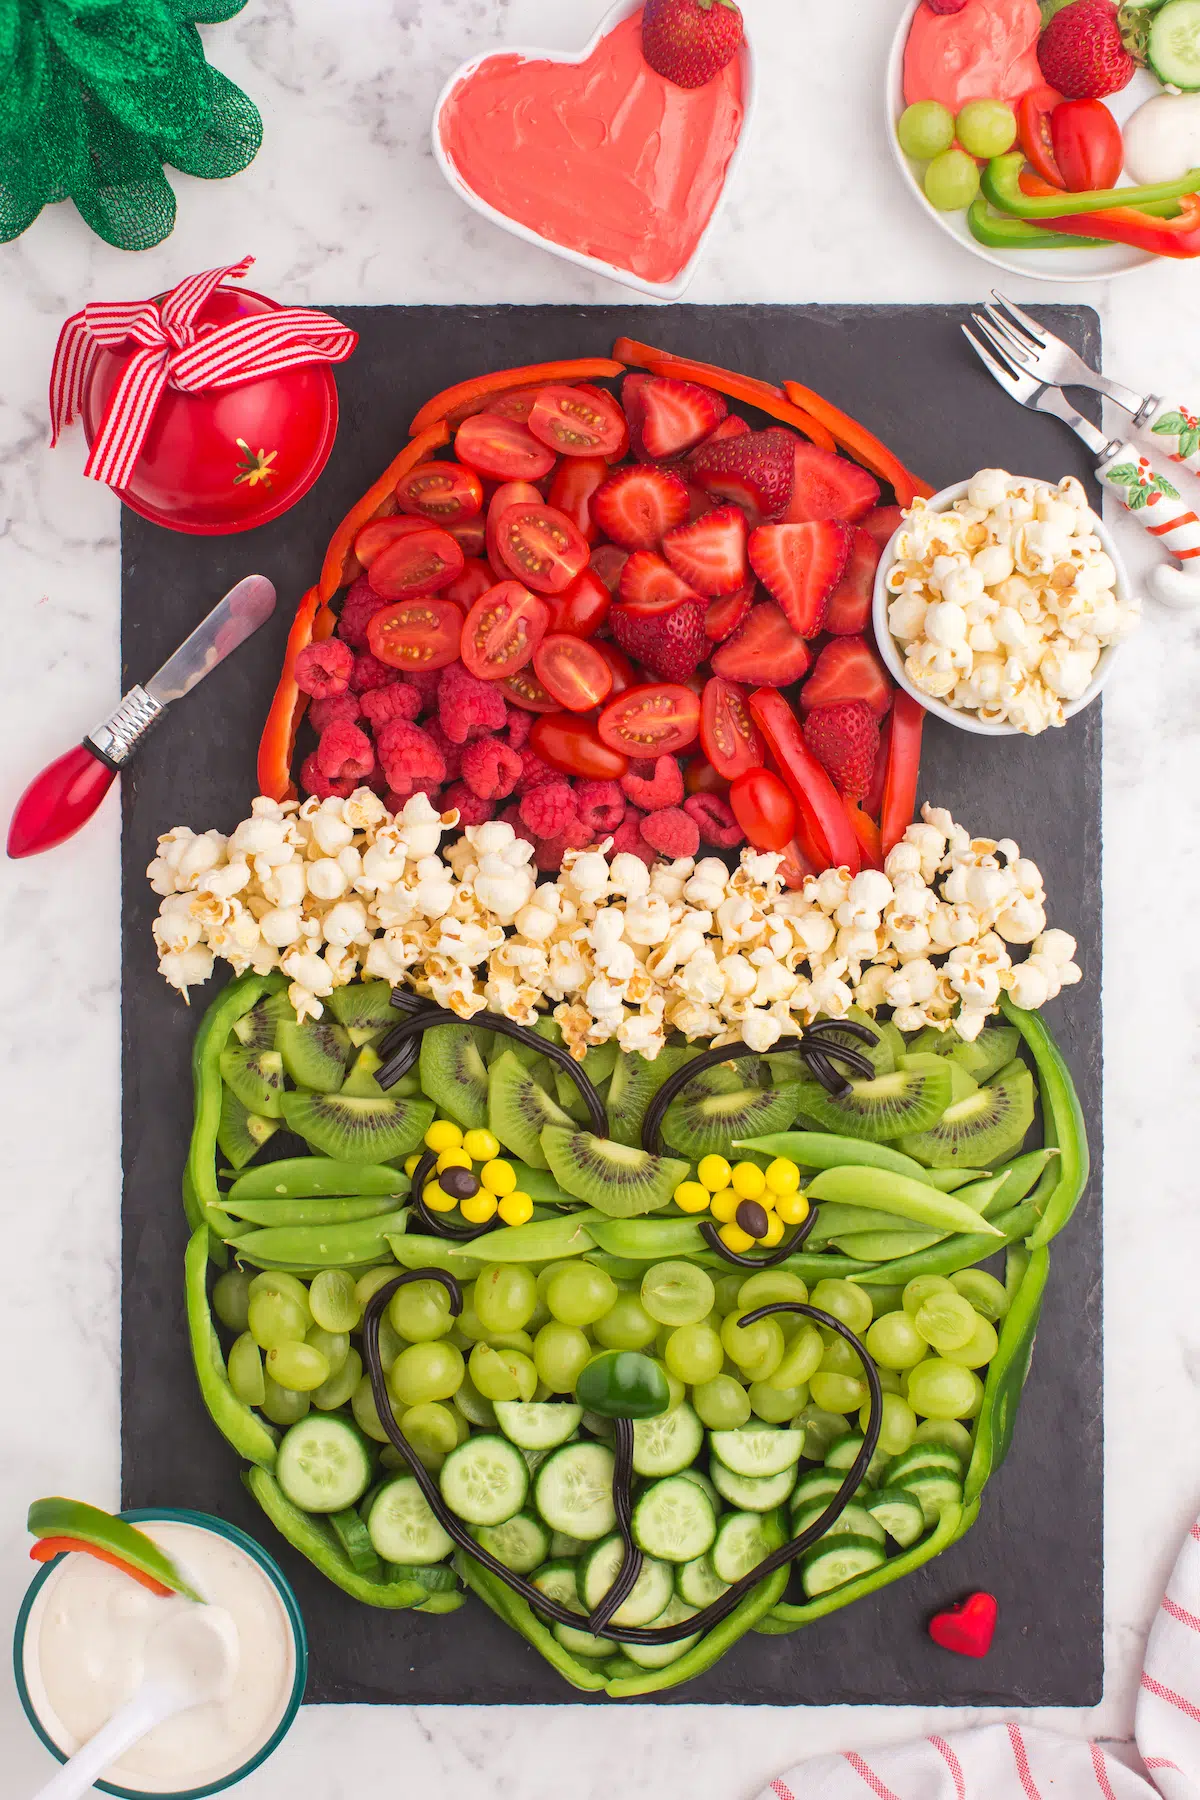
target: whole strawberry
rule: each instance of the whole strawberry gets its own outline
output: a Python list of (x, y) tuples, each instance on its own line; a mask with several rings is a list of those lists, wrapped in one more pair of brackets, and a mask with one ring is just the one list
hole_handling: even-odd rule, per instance
[(735, 0), (646, 0), (642, 25), (643, 52), (649, 65), (666, 79), (683, 88), (697, 88), (706, 84), (733, 60), (744, 42), (743, 17)]
[(1107, 0), (1075, 0), (1057, 12), (1041, 35), (1038, 45), (1038, 63), (1047, 82), (1069, 99), (1103, 98), (1127, 87), (1137, 67), (1122, 38), (1117, 9)]
[(804, 720), (803, 732), (808, 747), (825, 768), (837, 789), (850, 799), (861, 800), (871, 788), (880, 742), (879, 720), (870, 707), (862, 700), (815, 707)]
[(704, 630), (705, 607), (697, 601), (686, 601), (665, 612), (643, 614), (620, 604), (611, 609), (608, 622), (617, 645), (628, 655), (662, 680), (680, 683), (688, 680), (712, 648)]

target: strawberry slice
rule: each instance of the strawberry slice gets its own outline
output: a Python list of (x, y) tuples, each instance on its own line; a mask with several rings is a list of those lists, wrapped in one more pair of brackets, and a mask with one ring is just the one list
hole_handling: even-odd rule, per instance
[(803, 638), (812, 638), (821, 631), (828, 601), (843, 577), (850, 555), (852, 540), (850, 528), (836, 520), (829, 519), (807, 523), (787, 523), (762, 526), (749, 537), (750, 565), (783, 611), (793, 629)]
[(801, 440), (795, 446), (793, 494), (784, 517), (785, 522), (807, 522), (833, 518), (856, 523), (878, 505), (880, 491), (878, 482), (856, 462)]
[(758, 686), (783, 687), (801, 678), (810, 666), (811, 656), (808, 644), (792, 630), (779, 607), (770, 601), (753, 605), (741, 628), (714, 652), (711, 659), (713, 673), (728, 680)]
[(900, 526), (903, 516), (903, 509), (899, 506), (877, 506), (862, 519), (862, 527), (875, 539), (882, 551)]
[(753, 581), (733, 594), (714, 600), (709, 604), (705, 618), (705, 632), (710, 641), (721, 642), (732, 636), (745, 620), (751, 608), (757, 589)]
[(822, 764), (840, 793), (859, 802), (869, 793), (880, 744), (879, 721), (872, 707), (860, 700), (813, 707), (805, 716), (803, 730), (808, 747)]
[(629, 559), (622, 570), (618, 586), (618, 598), (623, 604), (643, 611), (664, 610), (697, 597), (691, 588), (662, 558), (650, 551), (636, 551)]
[(747, 435), (752, 431), (749, 423), (738, 414), (729, 414), (705, 441), (705, 445)]
[(801, 705), (805, 712), (815, 708), (859, 701), (866, 703), (878, 717), (885, 716), (891, 704), (893, 689), (891, 681), (870, 644), (861, 636), (835, 638), (823, 648), (801, 692)]
[(718, 502), (726, 501), (744, 508), (753, 524), (782, 515), (791, 501), (794, 482), (794, 448), (800, 440), (783, 426), (717, 441), (710, 439), (689, 458), (690, 477)]
[[(688, 382), (660, 377), (626, 377), (623, 393), (633, 435), (647, 459), (658, 461), (680, 457), (703, 441), (727, 417), (728, 407), (724, 398), (710, 389)], [(637, 383), (630, 398), (630, 381)]]
[(591, 500), (592, 516), (607, 537), (625, 550), (649, 550), (655, 548), (667, 533), (687, 519), (690, 503), (688, 487), (678, 474), (651, 466), (626, 466), (619, 469), (596, 491)]
[(841, 582), (829, 601), (824, 621), (824, 630), (838, 635), (860, 634), (866, 630), (871, 616), (877, 567), (882, 554), (882, 547), (863, 527), (854, 528), (849, 560)]
[(745, 585), (750, 576), (747, 555), (748, 524), (744, 513), (730, 505), (708, 513), (695, 522), (679, 526), (665, 535), (662, 542), (663, 553), (673, 569), (699, 594), (713, 598), (733, 593)]
[(703, 603), (693, 598), (665, 611), (646, 613), (616, 604), (609, 613), (608, 622), (617, 645), (628, 655), (662, 680), (681, 683), (688, 681), (708, 654), (709, 643), (703, 632)]

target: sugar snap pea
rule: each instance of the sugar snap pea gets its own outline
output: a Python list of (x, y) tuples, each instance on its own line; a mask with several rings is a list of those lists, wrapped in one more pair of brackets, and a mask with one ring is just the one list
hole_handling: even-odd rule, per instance
[(1030, 1239), (1030, 1248), (1035, 1250), (1050, 1242), (1067, 1224), (1087, 1186), (1089, 1171), (1089, 1154), (1085, 1123), (1073, 1080), (1060, 1050), (1039, 1015), (1014, 1007), (1006, 994), (1001, 1000), (1006, 1017), (1021, 1033), (1037, 1068), (1041, 1096), (1045, 1143), (1060, 1150), (1057, 1182), (1044, 1207), (1039, 1222)]
[(810, 1201), (830, 1201), (869, 1207), (922, 1226), (949, 1232), (974, 1230), (1000, 1237), (998, 1230), (980, 1219), (975, 1211), (955, 1196), (942, 1194), (929, 1186), (890, 1171), (878, 1168), (842, 1166), (823, 1170), (806, 1189)]
[(906, 1230), (879, 1230), (843, 1235), (832, 1241), (846, 1254), (872, 1264), (889, 1264), (907, 1256), (927, 1250), (942, 1241), (946, 1234)]
[(411, 1186), (410, 1178), (401, 1171), (385, 1165), (355, 1164), (315, 1155), (282, 1160), (253, 1167), (240, 1174), (225, 1198), (229, 1201), (336, 1196), (365, 1196), (398, 1197), (407, 1193)]
[(257, 1227), (283, 1227), (349, 1224), (387, 1215), (395, 1211), (392, 1197), (367, 1195), (335, 1198), (309, 1198), (226, 1201), (226, 1209), (236, 1219)]
[(400, 1235), (392, 1233), (387, 1240), (392, 1254), (400, 1265), (407, 1269), (438, 1269), (455, 1275), (460, 1281), (467, 1282), (474, 1280), (486, 1265), (477, 1253), (473, 1254), (471, 1244), (460, 1245), (451, 1240), (414, 1233)]
[(734, 1141), (734, 1149), (753, 1149), (772, 1156), (787, 1158), (803, 1166), (823, 1170), (848, 1165), (887, 1170), (914, 1180), (930, 1182), (931, 1173), (915, 1160), (882, 1144), (876, 1144), (828, 1133), (793, 1131)]
[(388, 1233), (402, 1231), (407, 1218), (407, 1212), (395, 1211), (354, 1223), (277, 1226), (252, 1230), (237, 1240), (236, 1253), (239, 1259), (254, 1263), (260, 1256), (275, 1262), (301, 1264), (312, 1268), (366, 1265), (380, 1261)]
[(923, 1178), (944, 1193), (956, 1192), (964, 1186), (988, 1176), (992, 1171), (981, 1169), (923, 1169)]
[(589, 1222), (587, 1230), (597, 1246), (612, 1255), (637, 1261), (655, 1261), (675, 1256), (684, 1256), (701, 1250), (704, 1243), (698, 1224), (691, 1218), (642, 1218), (619, 1220), (596, 1217)]
[(270, 1469), (275, 1463), (277, 1438), (268, 1426), (235, 1395), (229, 1383), (224, 1358), (212, 1320), (207, 1291), (209, 1227), (201, 1225), (192, 1235), (185, 1254), (185, 1294), (190, 1343), (200, 1390), (211, 1417), (233, 1448), (246, 1460)]
[[(572, 1214), (556, 1216), (515, 1227), (506, 1227), (490, 1233), (483, 1242), (477, 1240), (473, 1246), (476, 1259), (487, 1264), (502, 1262), (522, 1262), (539, 1263), (582, 1254), (593, 1247), (592, 1224), (602, 1216), (582, 1209)], [(421, 1238), (422, 1244), (441, 1240)]]
[(323, 1574), (352, 1597), (373, 1606), (393, 1610), (424, 1609), (432, 1597), (425, 1586), (417, 1580), (383, 1581), (357, 1572), (327, 1522), (294, 1506), (284, 1495), (273, 1475), (260, 1466), (244, 1473), (245, 1485), (281, 1535)]
[[(992, 1218), (1024, 1200), (1042, 1176), (1048, 1164), (1059, 1155), (1055, 1147), (1044, 1147), (1018, 1157), (998, 1170), (994, 1178), (999, 1184), (996, 1192), (979, 1207), (985, 1217)], [(967, 1198), (967, 1191), (962, 1190), (959, 1197)]]

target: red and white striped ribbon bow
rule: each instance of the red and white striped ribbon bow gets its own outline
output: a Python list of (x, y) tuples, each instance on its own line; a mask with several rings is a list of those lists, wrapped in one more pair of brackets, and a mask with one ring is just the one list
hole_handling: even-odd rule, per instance
[(255, 259), (247, 255), (240, 263), (190, 276), (158, 302), (92, 302), (66, 321), (57, 342), (50, 384), (52, 445), (78, 414), (97, 358), (103, 351), (138, 346), (111, 397), (84, 471), (119, 491), (128, 485), (156, 408), (167, 386), (186, 393), (225, 388), (308, 363), (345, 361), (357, 346), (357, 334), (325, 313), (301, 308), (284, 308), (217, 327), (195, 326), (197, 316), (218, 285), (245, 276)]
[(1149, 1780), (1097, 1744), (1009, 1721), (866, 1752), (846, 1751), (805, 1761), (769, 1785), (759, 1800), (912, 1800), (1200, 1800), (1200, 1522), (1190, 1527), (1148, 1639), (1135, 1716), (1136, 1744)]

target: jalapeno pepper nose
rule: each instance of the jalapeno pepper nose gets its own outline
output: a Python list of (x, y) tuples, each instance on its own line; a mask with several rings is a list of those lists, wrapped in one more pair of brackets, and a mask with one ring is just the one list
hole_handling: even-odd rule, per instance
[(593, 1358), (582, 1370), (575, 1388), (576, 1401), (586, 1410), (605, 1417), (639, 1419), (660, 1415), (670, 1408), (670, 1391), (666, 1376), (661, 1367), (649, 1357), (635, 1351), (609, 1351)]

